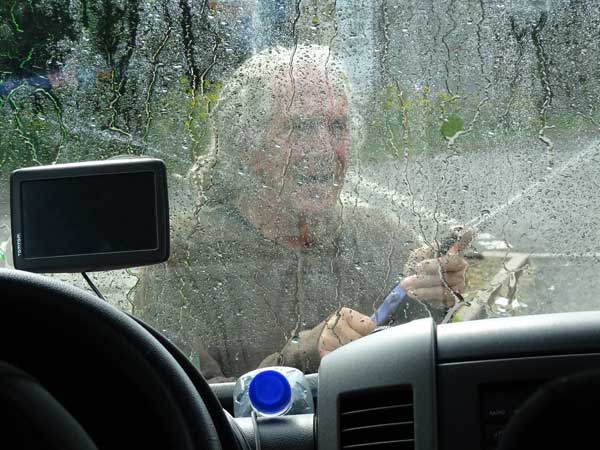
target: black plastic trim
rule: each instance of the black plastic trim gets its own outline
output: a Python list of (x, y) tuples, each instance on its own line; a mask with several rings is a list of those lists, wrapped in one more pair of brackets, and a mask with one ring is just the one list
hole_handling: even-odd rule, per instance
[(594, 311), (514, 317), (482, 320), (442, 325), (437, 327), (438, 345), (438, 362), (444, 363), (546, 355), (600, 352), (600, 312)]
[(384, 410), (397, 409), (407, 407), (412, 407), (415, 405), (411, 404), (401, 404), (399, 405), (394, 405), (384, 406), (372, 408), (368, 408), (350, 411), (344, 412), (340, 414), (343, 416), (351, 415), (355, 414), (372, 411), (379, 411)]
[(410, 443), (415, 441), (412, 439), (405, 439), (403, 440), (393, 440), (389, 441), (375, 442), (361, 444), (349, 445), (341, 447), (344, 449), (363, 448), (374, 446), (388, 445), (397, 444)]
[(375, 388), (386, 389), (402, 385), (411, 385), (413, 392), (415, 432), (415, 449), (436, 449), (436, 403), (434, 387), (436, 384), (435, 343), (435, 325), (432, 319), (421, 319), (367, 336), (338, 349), (322, 359), (319, 374), (319, 392), (318, 399), (319, 407), (318, 446), (319, 450), (340, 450), (339, 399), (341, 394)]
[[(256, 422), (260, 437), (260, 442), (261, 450), (315, 450), (314, 414), (303, 414), (297, 415), (274, 417), (258, 417)], [(256, 444), (255, 429), (250, 418), (234, 418), (233, 420), (249, 445), (251, 450), (256, 450)]]
[(409, 425), (415, 423), (412, 421), (402, 421), (400, 422), (393, 422), (382, 424), (369, 425), (356, 427), (346, 428), (343, 429), (342, 432), (351, 432), (363, 430), (377, 429), (379, 428), (394, 427), (404, 425)]
[[(438, 368), (438, 397), (439, 449), (444, 450), (459, 448), (463, 450), (480, 450), (484, 448), (482, 430), (485, 424), (480, 401), (481, 390), (485, 385), (500, 384), (506, 391), (506, 397), (510, 396), (511, 389), (525, 385), (541, 386), (544, 382), (563, 376), (600, 367), (600, 354), (573, 354), (569, 355), (559, 355), (490, 360), (440, 364)], [(560, 336), (562, 332), (558, 329), (554, 331)]]

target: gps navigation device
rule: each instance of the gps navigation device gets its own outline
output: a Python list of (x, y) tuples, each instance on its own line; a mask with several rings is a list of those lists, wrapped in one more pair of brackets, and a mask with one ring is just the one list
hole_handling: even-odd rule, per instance
[(140, 266), (165, 261), (169, 255), (169, 224), (167, 187), (165, 166), (161, 160), (146, 158), (124, 158), (104, 161), (34, 167), (13, 171), (11, 178), (11, 222), (13, 257), (15, 268), (33, 272), (86, 272)]

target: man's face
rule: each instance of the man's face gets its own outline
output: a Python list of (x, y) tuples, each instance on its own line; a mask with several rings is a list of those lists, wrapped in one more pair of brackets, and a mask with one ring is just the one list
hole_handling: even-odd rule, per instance
[(318, 213), (330, 208), (336, 203), (343, 184), (349, 145), (348, 118), (348, 107), (346, 95), (338, 83), (333, 83), (325, 74), (322, 68), (311, 67), (298, 70), (295, 74), (295, 84), (287, 77), (279, 83), (274, 83), (273, 90), (279, 100), (275, 113), (267, 129), (264, 152), (257, 152), (250, 165), (268, 189), (276, 192), (278, 202), (286, 208), (288, 213)]

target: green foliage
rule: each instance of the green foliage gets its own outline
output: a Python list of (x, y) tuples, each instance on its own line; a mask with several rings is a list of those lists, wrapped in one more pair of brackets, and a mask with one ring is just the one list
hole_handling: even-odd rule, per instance
[(192, 161), (197, 156), (206, 152), (210, 144), (212, 138), (211, 113), (218, 102), (220, 97), (220, 93), (223, 86), (221, 82), (217, 81), (212, 81), (207, 79), (203, 81), (201, 92), (195, 92), (187, 85), (186, 92), (189, 99), (187, 117), (184, 121), (184, 125), (194, 144), (191, 150), (191, 155)]
[[(406, 90), (397, 83), (386, 85), (380, 96), (380, 110), (375, 113), (373, 125), (381, 139), (381, 143), (386, 149), (385, 153), (400, 157), (407, 153), (426, 151), (430, 149), (443, 147), (444, 139), (452, 136), (457, 132), (464, 129), (464, 123), (459, 112), (460, 106), (458, 97), (452, 96), (445, 92), (433, 92), (427, 85), (415, 90)], [(371, 152), (370, 146), (366, 145), (365, 152)]]
[(68, 3), (58, 0), (45, 2), (43, 6), (33, 2), (13, 0), (0, 1), (0, 73), (14, 77), (30, 76), (31, 73), (50, 69), (57, 60), (56, 44), (66, 38), (74, 39), (76, 35), (73, 21), (69, 13)]
[(441, 133), (444, 138), (450, 138), (460, 131), (464, 130), (464, 123), (462, 119), (458, 114), (452, 114), (446, 118), (442, 123), (440, 129)]

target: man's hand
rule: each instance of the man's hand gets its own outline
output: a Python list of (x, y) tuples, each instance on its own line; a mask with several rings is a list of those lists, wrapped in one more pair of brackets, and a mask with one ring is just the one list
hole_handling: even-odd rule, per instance
[[(405, 289), (411, 298), (428, 303), (432, 306), (437, 308), (454, 306), (456, 300), (454, 292), (462, 294), (465, 289), (468, 264), (464, 258), (457, 254), (449, 254), (437, 258), (425, 259), (415, 265), (414, 270), (417, 274), (404, 278), (401, 282), (401, 287)], [(413, 259), (421, 257), (425, 254), (423, 249), (415, 250), (416, 255), (412, 255)]]
[(369, 317), (349, 308), (341, 308), (329, 317), (318, 341), (318, 348), (321, 358), (339, 347), (366, 335), (373, 331), (376, 325)]

